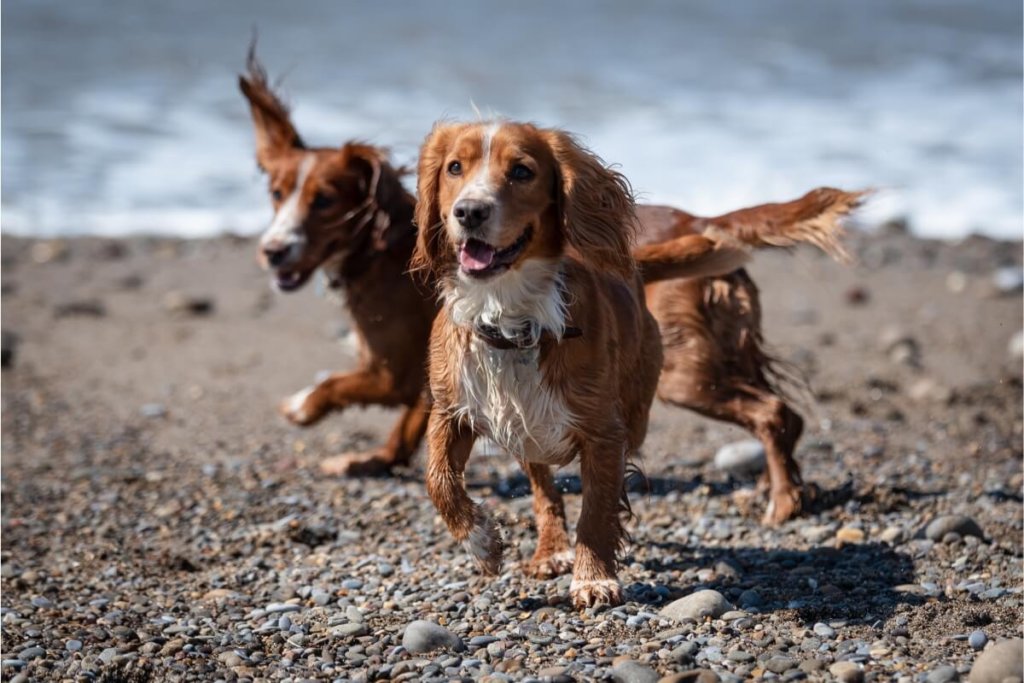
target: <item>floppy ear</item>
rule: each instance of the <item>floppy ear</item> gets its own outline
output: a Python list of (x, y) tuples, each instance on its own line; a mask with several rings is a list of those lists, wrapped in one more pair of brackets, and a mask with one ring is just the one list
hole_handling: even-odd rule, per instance
[(565, 238), (582, 259), (599, 269), (611, 270), (626, 277), (634, 272), (635, 266), (630, 250), (638, 229), (631, 187), (623, 175), (606, 167), (601, 159), (578, 143), (571, 135), (562, 131), (543, 131), (557, 165), (557, 204)]
[(271, 89), (268, 83), (266, 71), (255, 57), (255, 41), (250, 46), (247, 62), (247, 74), (239, 76), (239, 87), (249, 102), (256, 135), (256, 153), (258, 165), (265, 170), (271, 159), (289, 149), (303, 149), (304, 144), (292, 123), (287, 108)]
[(418, 230), (417, 241), (411, 263), (411, 270), (422, 270), (434, 275), (441, 275), (445, 244), (439, 200), (440, 173), (456, 129), (454, 125), (436, 124), (421, 146), (418, 165), (417, 196), (415, 220)]
[(397, 225), (392, 224), (390, 210), (394, 209), (405, 193), (400, 180), (405, 170), (392, 168), (388, 161), (387, 150), (360, 143), (349, 142), (343, 149), (348, 152), (348, 167), (358, 175), (360, 190), (365, 193), (364, 203), (367, 211), (372, 211), (372, 216), (366, 219), (370, 232), (369, 248), (378, 251), (384, 251), (392, 247), (408, 233), (402, 229), (402, 221)]

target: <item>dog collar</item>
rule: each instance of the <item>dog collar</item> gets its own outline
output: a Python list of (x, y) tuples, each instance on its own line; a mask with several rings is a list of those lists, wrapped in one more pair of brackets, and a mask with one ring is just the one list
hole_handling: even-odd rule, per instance
[[(474, 328), (474, 335), (492, 347), (499, 350), (524, 349), (531, 348), (546, 340), (559, 341), (553, 332), (547, 329), (542, 329), (536, 343), (530, 343), (534, 338), (529, 324), (523, 326), (520, 332), (512, 337), (505, 336), (499, 327), (493, 325), (477, 324)], [(583, 332), (580, 327), (566, 326), (561, 337), (562, 340), (583, 337)]]

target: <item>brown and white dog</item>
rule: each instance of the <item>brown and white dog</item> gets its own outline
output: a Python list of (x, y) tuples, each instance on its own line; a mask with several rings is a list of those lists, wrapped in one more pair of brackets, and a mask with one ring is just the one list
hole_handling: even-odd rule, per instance
[[(501, 565), (502, 546), (499, 533), (481, 506), (469, 498), (463, 475), (475, 438), (488, 436), (521, 463), (532, 485), (540, 543), (527, 571), (542, 578), (574, 568), (570, 594), (576, 607), (621, 603), (621, 592), (616, 577), (616, 555), (624, 536), (621, 522), (626, 464), (642, 445), (663, 359), (658, 324), (645, 305), (644, 280), (686, 274), (687, 248), (706, 255), (717, 247), (705, 237), (690, 235), (681, 251), (653, 250), (651, 269), (642, 273), (629, 250), (638, 226), (628, 182), (564, 132), (519, 123), (501, 122), (437, 125), (421, 147), (416, 218), (420, 231), (413, 263), (428, 271), (439, 285), (443, 304), (434, 325), (430, 345), (429, 382), (433, 405), (428, 425), (426, 490), (454, 536), (467, 544), (480, 570), (494, 575)], [(552, 469), (579, 458), (583, 498), (573, 561), (562, 500), (553, 482)], [(714, 259), (720, 273), (733, 272), (746, 258), (742, 249), (718, 248)], [(691, 274), (714, 275), (702, 261)]]
[[(334, 286), (345, 287), (355, 331), (362, 342), (359, 368), (355, 373), (336, 375), (285, 400), (280, 408), (287, 418), (298, 425), (312, 424), (330, 411), (361, 404), (403, 406), (403, 413), (385, 446), (372, 452), (327, 458), (322, 465), (327, 472), (342, 474), (378, 474), (407, 463), (421, 442), (428, 410), (422, 399), (430, 321), (437, 310), (432, 285), (423, 286), (406, 272), (416, 234), (410, 220), (415, 200), (400, 187), (400, 172), (389, 165), (384, 150), (353, 142), (338, 148), (309, 148), (302, 142), (283, 103), (267, 85), (266, 75), (250, 53), (248, 74), (240, 84), (250, 103), (256, 131), (258, 163), (268, 172), (276, 216), (261, 242), (261, 258), (282, 291), (294, 291), (320, 267)], [(804, 488), (793, 454), (803, 423), (779, 390), (773, 374), (773, 362), (762, 341), (758, 290), (743, 269), (725, 275), (654, 283), (647, 286), (647, 302), (661, 329), (665, 360), (657, 394), (662, 400), (749, 429), (765, 444), (768, 466), (761, 483), (769, 498), (763, 521), (778, 524), (800, 513)], [(788, 247), (807, 242), (841, 258), (840, 219), (856, 206), (862, 195), (822, 187), (790, 202), (762, 205), (706, 219), (669, 207), (637, 206), (641, 233), (634, 254), (652, 276), (668, 240), (707, 233), (727, 236), (751, 248)], [(681, 251), (695, 257), (693, 244)], [(667, 261), (674, 264), (681, 254), (676, 252)], [(371, 190), (377, 172), (377, 192)]]
[(268, 86), (266, 75), (250, 50), (247, 75), (240, 77), (239, 86), (249, 102), (256, 135), (257, 162), (267, 175), (275, 212), (273, 221), (260, 240), (260, 261), (273, 272), (275, 287), (287, 293), (301, 288), (318, 268), (323, 271), (331, 287), (342, 288), (359, 344), (359, 368), (351, 373), (333, 375), (283, 401), (281, 411), (293, 424), (310, 425), (332, 410), (367, 404), (402, 407), (402, 415), (384, 447), (370, 452), (344, 454), (325, 460), (321, 466), (331, 474), (379, 474), (409, 461), (422, 440), (428, 413), (425, 393), (427, 339), (437, 308), (431, 288), (409, 274), (408, 266), (417, 235), (412, 223), (415, 200), (401, 185), (401, 171), (390, 165), (385, 150), (351, 141), (339, 147), (307, 147), (292, 124), (287, 108)]

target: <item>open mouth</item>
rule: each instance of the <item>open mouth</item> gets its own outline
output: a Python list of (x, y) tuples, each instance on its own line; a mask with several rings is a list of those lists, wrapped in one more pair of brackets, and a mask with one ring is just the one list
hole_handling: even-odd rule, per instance
[(467, 240), (459, 247), (459, 260), (461, 272), (476, 278), (485, 278), (507, 270), (516, 260), (525, 248), (532, 236), (532, 227), (528, 226), (521, 236), (505, 249), (497, 249), (484, 241), (473, 238)]
[(274, 273), (274, 284), (277, 289), (283, 292), (289, 292), (297, 290), (304, 285), (309, 276), (309, 272), (297, 271), (285, 271), (281, 270)]

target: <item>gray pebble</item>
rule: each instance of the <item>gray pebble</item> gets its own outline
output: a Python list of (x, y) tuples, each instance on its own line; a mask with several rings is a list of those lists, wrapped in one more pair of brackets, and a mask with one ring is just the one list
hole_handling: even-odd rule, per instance
[(295, 612), (300, 611), (301, 607), (297, 604), (285, 603), (269, 603), (264, 609), (266, 613), (273, 614)]
[(620, 662), (611, 669), (611, 678), (619, 683), (656, 683), (660, 679), (660, 675), (652, 669), (638, 662), (630, 660)]
[(828, 671), (842, 683), (861, 683), (864, 679), (864, 673), (862, 668), (858, 664), (848, 661), (840, 661), (830, 665)]
[(744, 608), (751, 607), (760, 607), (763, 603), (763, 599), (759, 592), (753, 589), (748, 589), (741, 593), (738, 599), (739, 606)]
[(144, 404), (140, 407), (140, 413), (143, 417), (152, 418), (159, 418), (164, 417), (167, 413), (166, 409), (162, 404), (154, 403), (150, 403)]
[(383, 577), (391, 577), (394, 573), (394, 568), (391, 564), (384, 562), (380, 562), (377, 567), (378, 569), (378, 573)]
[(679, 599), (665, 606), (659, 613), (663, 617), (678, 621), (685, 619), (691, 619), (700, 620), (707, 616), (715, 618), (734, 608), (717, 590), (705, 589)]
[(52, 602), (48, 599), (42, 596), (38, 596), (31, 599), (31, 604), (36, 607), (43, 608), (47, 608), (52, 606)]
[(969, 535), (984, 538), (984, 533), (978, 524), (969, 517), (961, 515), (944, 515), (937, 518), (928, 524), (924, 531), (924, 536), (928, 539), (934, 541), (941, 541), (949, 532), (954, 532), (963, 537)]
[(833, 638), (835, 635), (835, 630), (826, 624), (819, 622), (814, 625), (813, 629), (814, 633), (823, 638)]
[(105, 649), (100, 653), (99, 659), (106, 664), (110, 664), (118, 653), (117, 648), (110, 647)]
[(351, 590), (358, 590), (363, 587), (363, 582), (358, 579), (347, 579), (341, 582), (342, 589)]
[(487, 635), (482, 635), (480, 636), (475, 636), (469, 640), (469, 646), (475, 649), (476, 648), (484, 647), (500, 639), (493, 636)]
[(969, 635), (968, 640), (971, 647), (975, 650), (982, 650), (989, 640), (987, 636), (982, 630), (976, 630)]
[(82, 641), (73, 639), (66, 642), (65, 647), (68, 651), (74, 652), (82, 650), (83, 645)]
[(692, 660), (699, 650), (699, 644), (693, 641), (684, 641), (671, 651), (669, 656), (671, 660), (678, 663)]
[(287, 615), (282, 615), (277, 621), (277, 629), (284, 631), (288, 631), (291, 627), (292, 623), (290, 619)]
[(19, 669), (24, 667), (26, 664), (25, 660), (14, 658), (10, 659), (3, 659), (0, 663), (0, 667), (6, 668), (11, 667)]
[(942, 665), (929, 672), (926, 679), (927, 683), (949, 683), (958, 680), (959, 676), (955, 668), (949, 665)]
[(43, 656), (47, 653), (44, 648), (37, 646), (33, 646), (24, 649), (18, 653), (18, 658), (22, 660), (29, 661)]
[(737, 476), (754, 476), (764, 470), (766, 460), (764, 447), (760, 441), (754, 440), (745, 440), (728, 444), (720, 448), (716, 453), (714, 459), (714, 466), (718, 469)]
[(764, 665), (765, 669), (776, 674), (781, 674), (797, 667), (797, 661), (787, 657), (778, 656), (769, 658)]
[(460, 652), (466, 649), (462, 639), (447, 629), (433, 622), (418, 619), (407, 626), (402, 637), (402, 644), (408, 652), (416, 654), (423, 654), (441, 648), (448, 648)]

